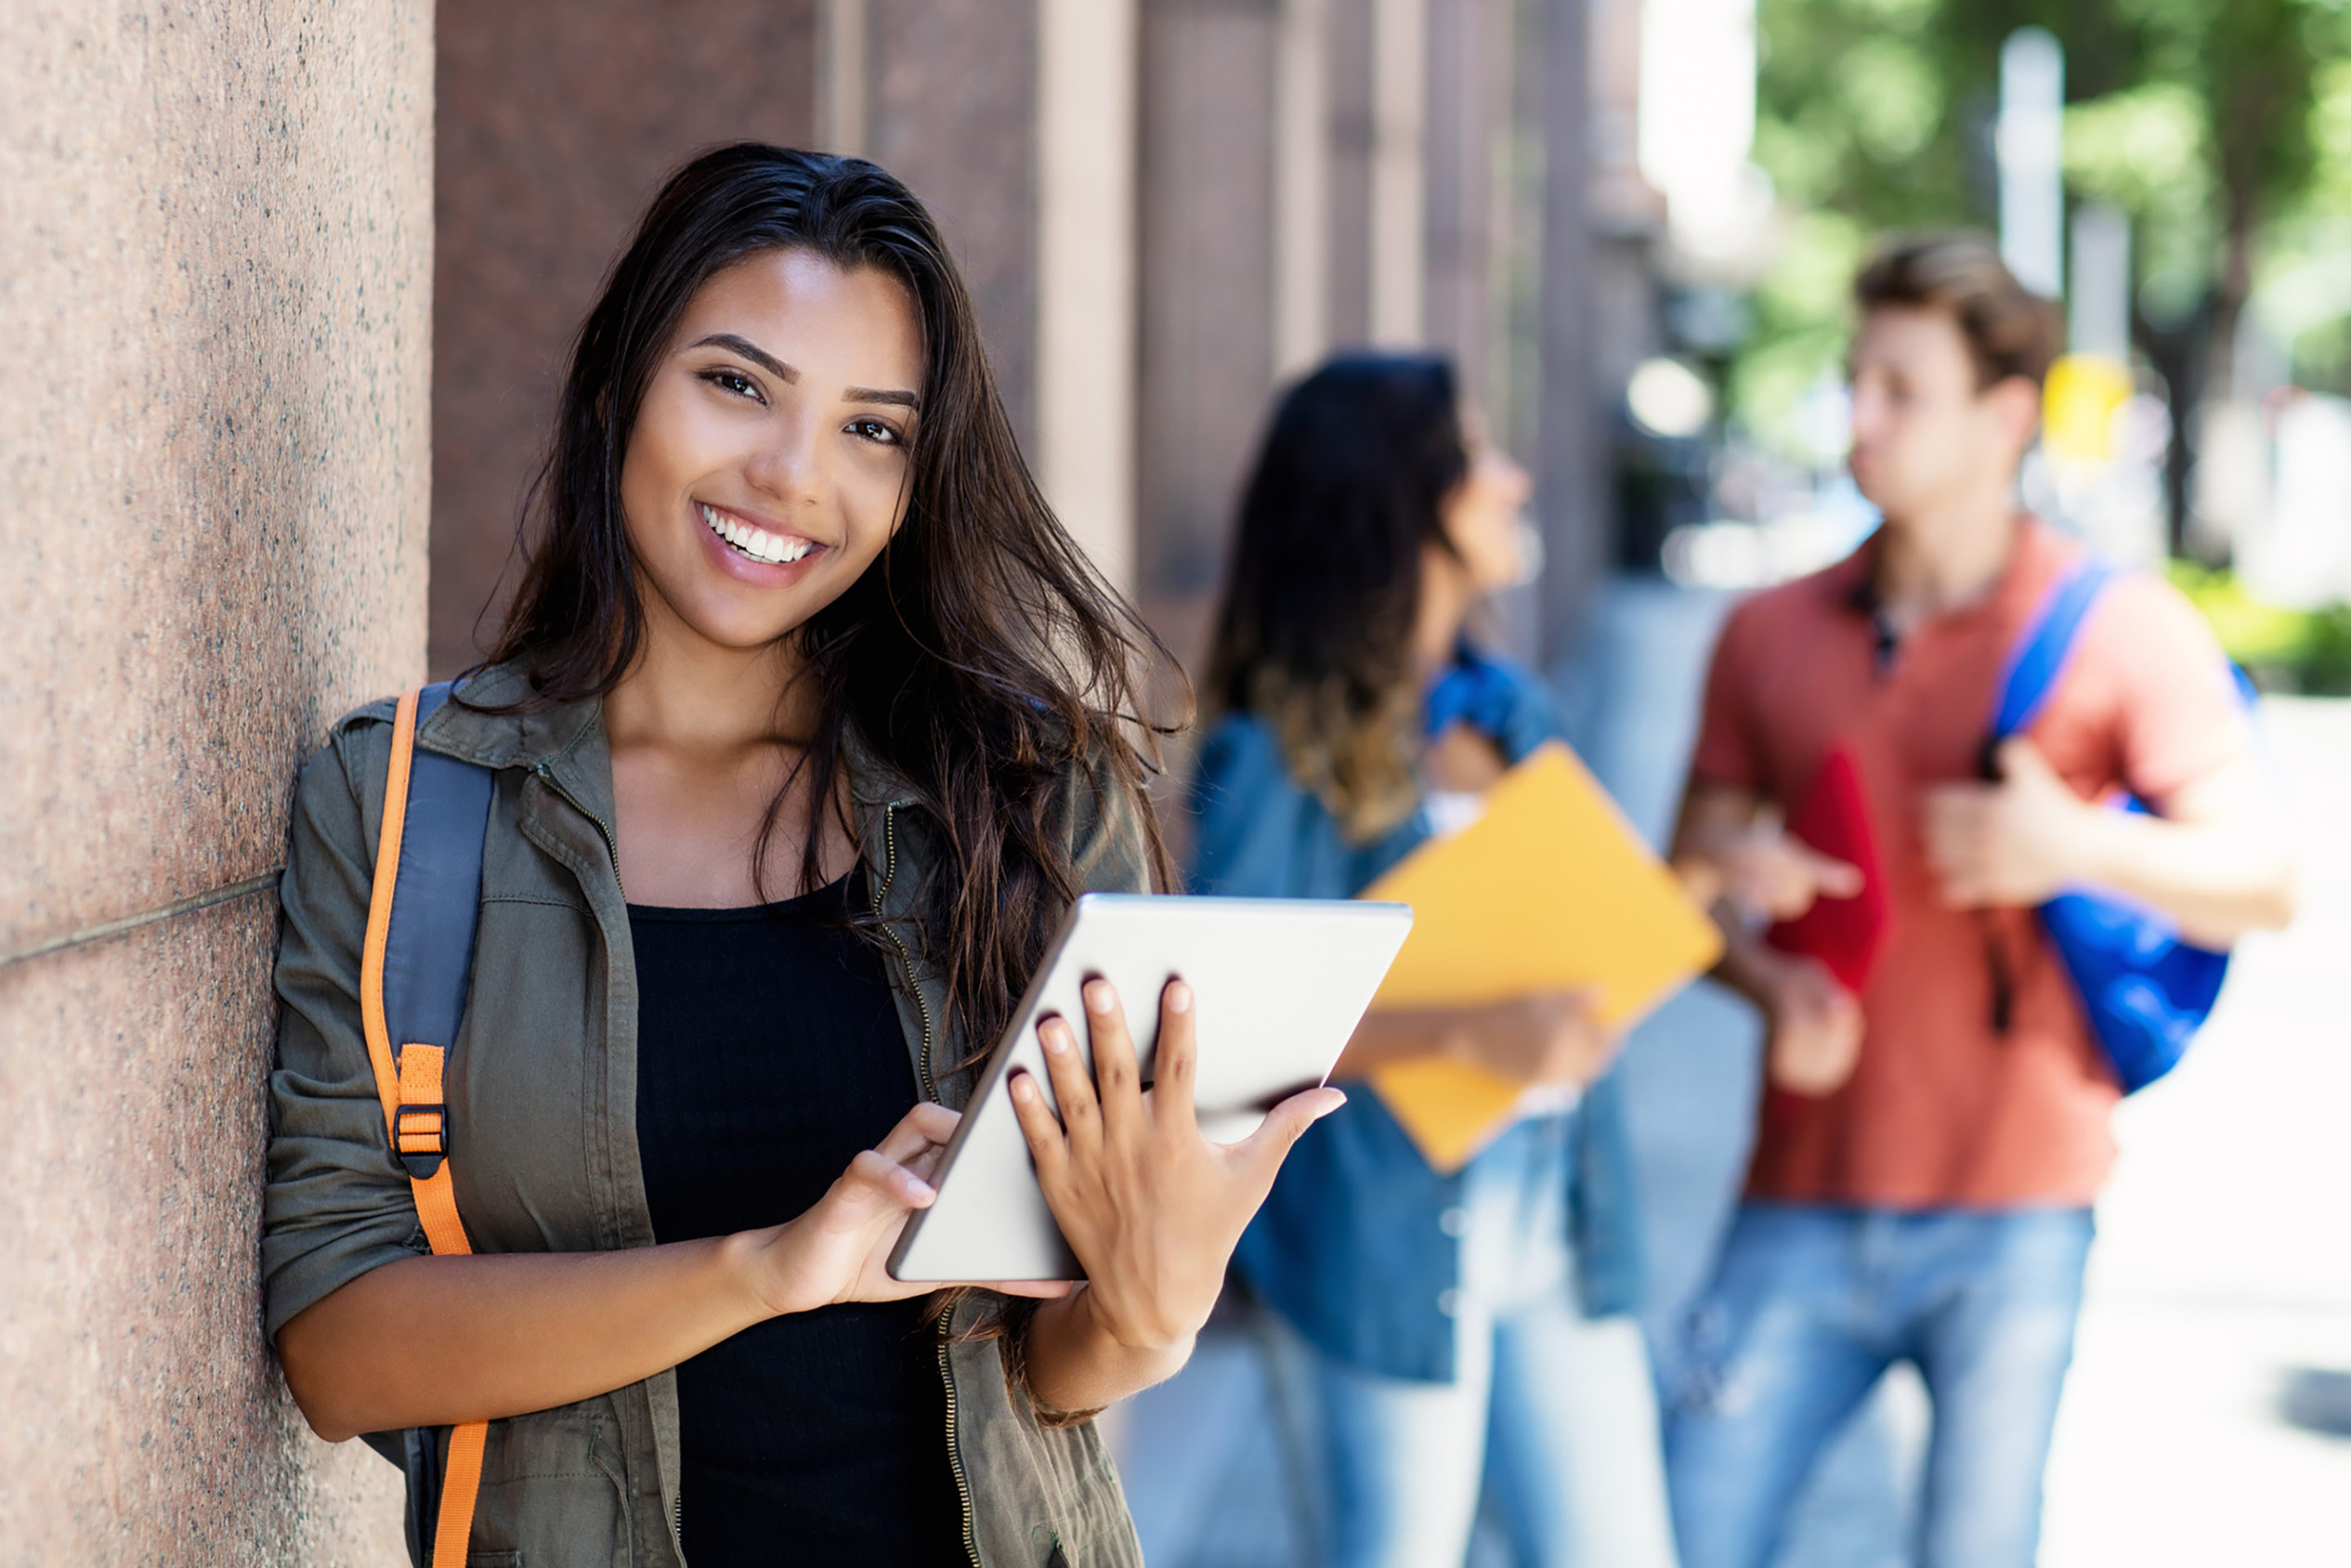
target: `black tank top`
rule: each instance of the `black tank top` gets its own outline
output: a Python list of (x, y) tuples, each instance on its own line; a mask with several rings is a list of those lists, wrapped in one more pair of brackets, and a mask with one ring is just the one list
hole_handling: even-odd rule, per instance
[[(873, 1146), (918, 1099), (914, 1075), (879, 955), (843, 925), (851, 879), (796, 900), (738, 911), (629, 907), (639, 988), (638, 1143), (654, 1232), (663, 1243), (726, 1234), (789, 1221), (813, 1205), (859, 1151)], [(900, 1303), (840, 1305), (769, 1320), (713, 1347), (677, 1368), (683, 1452), (681, 1524), (685, 1552), (696, 1568), (789, 1563), (932, 1566), (962, 1558), (962, 1511), (947, 1456), (945, 1396), (935, 1343), (918, 1297)]]

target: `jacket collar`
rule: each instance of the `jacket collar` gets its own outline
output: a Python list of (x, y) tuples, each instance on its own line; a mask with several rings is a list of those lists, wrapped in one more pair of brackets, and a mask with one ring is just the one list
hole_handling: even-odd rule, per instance
[(418, 729), (418, 743), (433, 750), (486, 768), (532, 769), (576, 749), (591, 728), (601, 730), (601, 701), (590, 699), (553, 705), (507, 707), (528, 702), (532, 694), (528, 675), (519, 667), (512, 664), (487, 667), (464, 679), (453, 700), (441, 706)]

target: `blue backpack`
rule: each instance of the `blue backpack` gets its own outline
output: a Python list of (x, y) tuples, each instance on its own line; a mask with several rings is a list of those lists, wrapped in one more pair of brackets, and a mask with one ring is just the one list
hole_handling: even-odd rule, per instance
[[(2110, 894), (2076, 890), (2058, 894), (2040, 907), (2041, 921), (2081, 996), (2090, 1027), (2127, 1094), (2145, 1087), (2175, 1069), (2213, 1007), (2226, 977), (2230, 956), (2182, 941), (2172, 921), (2143, 905)], [(2040, 716), (2068, 662), (2077, 633), (2101, 591), (2116, 575), (2112, 569), (2091, 560), (2060, 579), (2009, 660), (1992, 727), (1991, 746), (2024, 731)], [(2126, 797), (2121, 809), (2147, 813), (2146, 802)]]

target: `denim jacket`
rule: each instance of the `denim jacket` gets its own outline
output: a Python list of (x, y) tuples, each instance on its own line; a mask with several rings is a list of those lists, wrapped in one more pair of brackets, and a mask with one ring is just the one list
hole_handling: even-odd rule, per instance
[[(1446, 1231), (1444, 1216), (1460, 1201), (1463, 1176), (1439, 1175), (1425, 1161), (1376, 1095), (1359, 1092), (1296, 1145), (1235, 1257), (1240, 1275), (1323, 1354), (1382, 1375), (1448, 1383), (1454, 1375), (1455, 1333), (1440, 1301), (1458, 1281), (1458, 1240)], [(1383, 838), (1351, 846), (1321, 799), (1294, 781), (1273, 730), (1255, 715), (1228, 713), (1205, 737), (1191, 797), (1197, 824), (1191, 891), (1222, 895), (1351, 898), (1431, 836), (1426, 804)], [(1618, 1082), (1612, 1072), (1586, 1089), (1578, 1108), (1579, 1135), (1568, 1211), (1583, 1309), (1593, 1317), (1632, 1311), (1644, 1285), (1631, 1150)], [(1513, 764), (1561, 729), (1548, 694), (1532, 673), (1465, 649), (1429, 696), (1431, 729), (1458, 717), (1491, 737)]]

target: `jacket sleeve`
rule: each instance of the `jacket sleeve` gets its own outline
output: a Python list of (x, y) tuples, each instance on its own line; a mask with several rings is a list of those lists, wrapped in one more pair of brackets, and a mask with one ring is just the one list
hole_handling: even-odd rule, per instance
[(1300, 877), (1293, 862), (1297, 852), (1301, 808), (1308, 797), (1290, 775), (1286, 760), (1270, 727), (1253, 716), (1233, 714), (1218, 721), (1203, 741), (1191, 795), (1196, 830), (1189, 889), (1197, 894), (1233, 896), (1280, 897), (1300, 894)]
[(350, 1281), (381, 1264), (428, 1251), (405, 1175), (392, 1158), (362, 1030), (360, 979), (383, 773), (389, 756), (389, 705), (379, 705), (339, 725), (333, 742), (302, 768), (295, 793), (287, 857), (280, 888), (281, 939), (275, 982), (279, 1003), (276, 1061), (269, 1082), (272, 1116), (263, 1208), (262, 1264), (266, 1332), (273, 1338), (286, 1322)]

